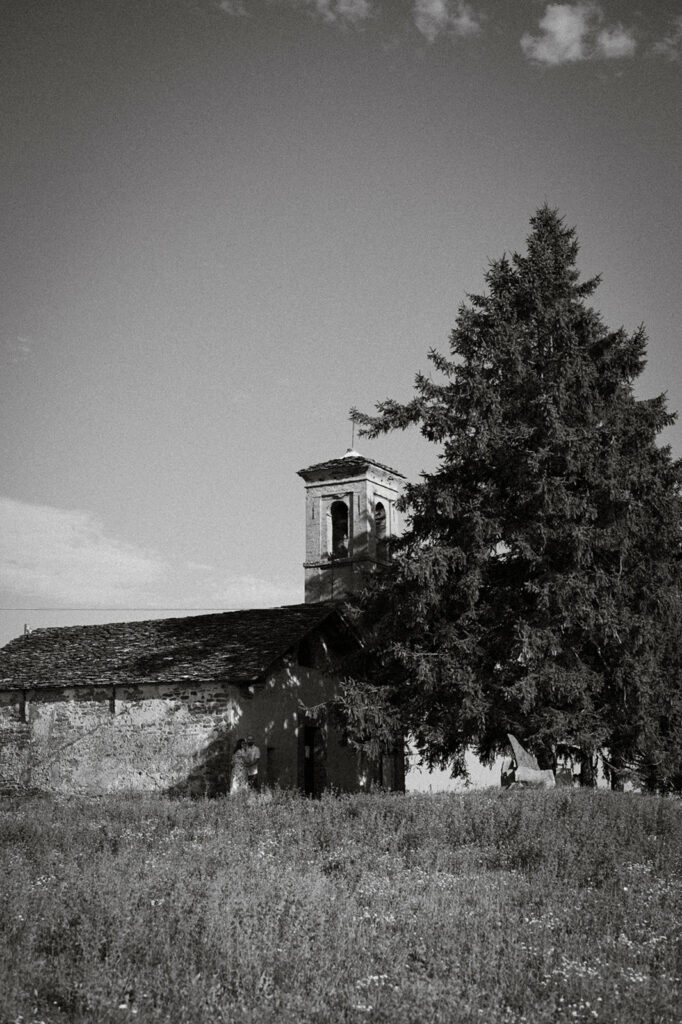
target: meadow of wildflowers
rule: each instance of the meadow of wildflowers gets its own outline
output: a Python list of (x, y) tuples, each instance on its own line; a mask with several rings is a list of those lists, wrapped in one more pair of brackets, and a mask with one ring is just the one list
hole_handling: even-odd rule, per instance
[(679, 978), (682, 974), (682, 802), (630, 794), (560, 790), (549, 792), (494, 791), (438, 796), (365, 795), (308, 800), (280, 792), (266, 799), (230, 798), (197, 802), (159, 798), (0, 799), (0, 1020), (3, 1024), (168, 1022), (172, 1024), (296, 1024), (336, 1022), (535, 1024), (581, 1021), (664, 1024), (682, 1021)]

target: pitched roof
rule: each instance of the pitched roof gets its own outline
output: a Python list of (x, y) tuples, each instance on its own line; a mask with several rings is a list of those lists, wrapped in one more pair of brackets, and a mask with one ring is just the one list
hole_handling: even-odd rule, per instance
[(340, 458), (330, 460), (299, 470), (297, 474), (305, 480), (321, 477), (332, 479), (339, 479), (361, 474), (371, 467), (377, 468), (394, 476), (404, 479), (403, 474), (373, 459), (368, 458), (353, 450), (349, 450)]
[(315, 628), (331, 618), (340, 619), (337, 603), (326, 602), (156, 620), (41, 629), (15, 639), (0, 650), (0, 689), (123, 684), (202, 682), (251, 682), (261, 678), (272, 664)]

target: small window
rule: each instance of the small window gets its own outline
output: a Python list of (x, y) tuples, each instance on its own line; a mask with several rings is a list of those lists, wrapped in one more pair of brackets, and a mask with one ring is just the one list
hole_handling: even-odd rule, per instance
[(386, 509), (383, 503), (378, 501), (375, 506), (375, 524), (376, 546), (377, 557), (383, 559), (387, 559), (387, 518)]
[(337, 558), (343, 558), (348, 556), (348, 523), (349, 517), (347, 505), (342, 501), (334, 501), (331, 506), (330, 510), (331, 520), (331, 556)]

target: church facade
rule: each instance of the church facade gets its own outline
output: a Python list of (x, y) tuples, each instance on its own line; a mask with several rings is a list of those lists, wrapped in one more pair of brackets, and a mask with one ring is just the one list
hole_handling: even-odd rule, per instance
[(345, 656), (361, 642), (344, 614), (342, 598), (362, 585), (364, 575), (387, 561), (389, 537), (400, 530), (396, 504), (403, 481), (402, 475), (353, 451), (343, 456), (299, 471), (306, 485), (305, 603), (299, 605), (147, 621), (41, 629), (12, 641), (0, 650), (0, 792), (106, 793), (116, 791), (149, 791), (173, 794), (218, 795), (229, 791), (232, 753), (239, 738), (253, 737), (261, 752), (260, 777), (263, 785), (291, 788), (316, 797), (326, 788), (351, 792), (376, 785), (399, 790), (404, 788), (402, 752), (385, 756), (379, 764), (366, 763), (348, 742), (341, 724), (324, 710), (335, 695)]

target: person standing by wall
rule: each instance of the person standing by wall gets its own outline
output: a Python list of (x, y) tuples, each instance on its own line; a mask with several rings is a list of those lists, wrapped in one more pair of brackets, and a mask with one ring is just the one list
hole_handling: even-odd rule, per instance
[(252, 737), (248, 737), (244, 751), (244, 759), (246, 767), (247, 783), (250, 789), (259, 790), (259, 774), (260, 750)]
[(230, 789), (230, 793), (245, 792), (248, 786), (246, 744), (245, 739), (241, 738), (237, 741), (232, 757), (231, 765), (232, 771)]

